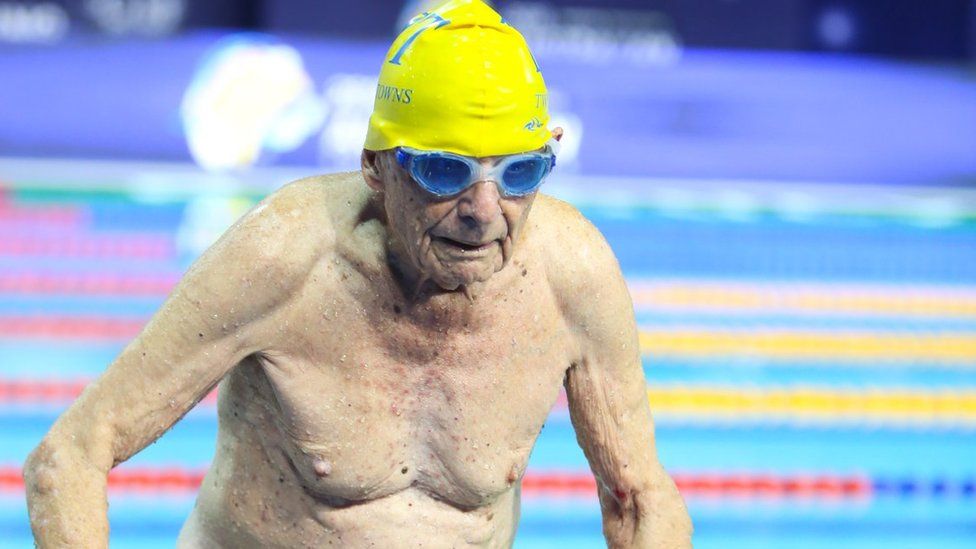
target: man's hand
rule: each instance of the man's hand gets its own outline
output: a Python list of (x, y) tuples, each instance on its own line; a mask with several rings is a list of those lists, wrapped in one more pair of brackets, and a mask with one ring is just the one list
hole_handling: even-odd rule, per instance
[(604, 534), (610, 548), (691, 548), (691, 523), (682, 499), (674, 484), (657, 460), (652, 420), (641, 362), (633, 306), (618, 264), (605, 240), (593, 226), (571, 207), (549, 199), (553, 213), (560, 218), (560, 242), (573, 243), (557, 254), (564, 258), (551, 264), (550, 275), (568, 324), (574, 332), (578, 346), (576, 358), (568, 371), (565, 382), (571, 417), (578, 439), (597, 480), (602, 513)]
[[(312, 230), (300, 214), (302, 198), (292, 185), (277, 192), (245, 216), (196, 262), (149, 323), (97, 380), (91, 383), (55, 424), (27, 460), (24, 467), (29, 512), (36, 543), (41, 547), (107, 547), (108, 537), (106, 484), (108, 471), (158, 438), (208, 393), (243, 358), (261, 350), (259, 334), (279, 306), (299, 287), (308, 271), (314, 251), (294, 248), (309, 239), (289, 238), (291, 231)], [(313, 228), (322, 235), (323, 246), (329, 241), (328, 226), (319, 225)]]

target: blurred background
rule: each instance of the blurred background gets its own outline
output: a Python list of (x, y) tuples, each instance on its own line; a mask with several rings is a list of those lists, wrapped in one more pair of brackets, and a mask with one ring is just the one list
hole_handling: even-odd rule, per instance
[[(496, 8), (528, 38), (550, 88), (553, 123), (567, 129), (560, 165), (543, 190), (573, 202), (601, 229), (618, 255), (634, 299), (661, 460), (679, 484), (695, 523), (697, 548), (973, 548), (976, 540), (976, 0), (523, 0), (495, 2)], [(399, 27), (431, 2), (376, 0), (349, 2), (305, 0), (0, 0), (0, 547), (31, 547), (19, 467), (57, 416), (139, 330), (186, 268), (230, 223), (273, 189), (296, 177), (357, 168), (380, 63)], [(171, 547), (213, 453), (216, 425), (213, 399), (207, 399), (161, 440), (116, 470), (110, 480), (112, 540), (116, 547)], [(603, 545), (594, 483), (560, 400), (541, 435), (523, 482), (523, 512), (516, 548), (589, 548)]]

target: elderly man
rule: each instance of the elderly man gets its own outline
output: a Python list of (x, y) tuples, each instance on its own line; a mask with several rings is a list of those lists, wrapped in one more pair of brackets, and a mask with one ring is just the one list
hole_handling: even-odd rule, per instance
[(217, 452), (178, 543), (183, 547), (507, 547), (512, 544), (519, 515), (519, 485), (532, 447), (562, 384), (566, 388), (572, 421), (598, 482), (605, 536), (611, 547), (690, 547), (690, 524), (681, 497), (657, 460), (631, 302), (613, 254), (598, 232), (570, 206), (536, 192), (553, 165), (561, 130), (547, 131), (546, 86), (521, 36), (484, 3), (455, 1), (417, 17), (394, 43), (383, 65), (360, 172), (309, 178), (283, 187), (246, 215), (197, 261), (142, 332), (60, 418), (29, 459), (25, 468), (32, 528), (41, 547), (100, 547), (108, 543), (106, 480), (108, 471), (158, 438), (220, 382)]

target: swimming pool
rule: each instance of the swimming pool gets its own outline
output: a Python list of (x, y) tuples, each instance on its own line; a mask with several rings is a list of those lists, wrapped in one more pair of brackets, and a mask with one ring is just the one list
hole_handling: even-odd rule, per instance
[[(601, 229), (618, 255), (633, 294), (661, 460), (679, 483), (696, 525), (696, 548), (959, 548), (976, 546), (976, 199), (976, 192), (936, 188), (914, 189), (727, 181), (585, 180), (568, 177), (553, 182), (548, 190), (573, 202)], [(0, 547), (31, 546), (19, 468), (24, 457), (86, 381), (97, 375), (141, 326), (202, 247), (276, 183), (185, 185), (159, 190), (159, 167), (121, 163), (93, 178), (85, 163), (0, 164), (0, 355), (5, 359), (0, 371)], [(194, 489), (212, 454), (216, 425), (213, 402), (208, 399), (158, 442), (117, 469), (111, 494), (112, 542), (117, 547), (169, 547), (193, 503)], [(523, 486), (524, 502), (516, 547), (595, 547), (603, 544), (593, 482), (561, 400), (554, 409), (533, 452)], [(606, 190), (597, 197), (586, 190), (598, 183)]]

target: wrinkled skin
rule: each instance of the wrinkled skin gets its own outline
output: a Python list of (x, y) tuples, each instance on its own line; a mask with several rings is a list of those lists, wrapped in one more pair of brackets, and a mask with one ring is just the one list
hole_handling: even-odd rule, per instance
[(599, 233), (569, 205), (543, 195), (512, 199), (501, 197), (494, 182), (483, 181), (450, 200), (435, 200), (415, 186), (387, 152), (364, 153), (362, 172), (304, 179), (280, 189), (244, 217), (199, 259), (143, 331), (59, 419), (25, 464), (31, 525), (40, 547), (106, 547), (108, 537), (106, 481), (107, 472), (158, 438), (220, 381), (217, 452), (177, 544), (182, 547), (509, 547), (512, 542), (519, 514), (519, 485), (532, 447), (561, 386), (566, 387), (573, 425), (599, 484), (605, 534), (610, 547), (690, 548), (690, 524), (681, 497), (658, 463), (630, 299), (613, 255)]
[[(494, 181), (481, 181), (460, 196), (444, 200), (436, 200), (411, 181), (410, 176), (396, 164), (392, 152), (371, 153), (366, 151), (364, 161), (364, 172), (367, 183), (381, 194), (391, 237), (388, 241), (392, 264), (409, 285), (421, 292), (427, 279), (443, 291), (461, 289), (468, 292), (482, 285), (511, 259), (515, 242), (530, 210), (535, 196), (502, 198)], [(477, 250), (458, 247), (459, 243), (471, 248), (477, 246)], [(489, 165), (494, 159), (486, 158), (482, 161)]]

